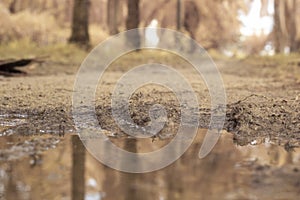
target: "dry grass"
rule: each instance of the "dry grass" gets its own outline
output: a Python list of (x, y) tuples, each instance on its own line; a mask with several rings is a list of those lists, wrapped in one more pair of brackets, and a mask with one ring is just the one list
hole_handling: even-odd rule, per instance
[[(29, 10), (25, 10), (12, 14), (8, 11), (7, 7), (0, 3), (0, 45), (12, 45), (8, 43), (23, 41), (27, 41), (32, 42), (39, 46), (43, 46), (57, 44), (66, 44), (70, 35), (70, 24), (61, 24), (54, 16), (50, 11), (40, 12), (30, 12)], [(106, 32), (99, 26), (91, 24), (90, 29), (91, 42), (93, 46), (104, 40), (108, 36)]]
[[(50, 12), (30, 12), (29, 10), (25, 10), (12, 14), (8, 10), (1, 2), (0, 4), (0, 59), (35, 57), (47, 57), (51, 60), (61, 63), (73, 62), (74, 63), (81, 63), (88, 52), (84, 51), (73, 45), (68, 44), (68, 39), (70, 36), (70, 24), (61, 25)], [(92, 46), (96, 46), (100, 42), (107, 38), (107, 33), (99, 26), (91, 24), (90, 27), (90, 37)]]
[(10, 14), (6, 8), (0, 4), (0, 24), (1, 22), (0, 39), (1, 43), (6, 43), (14, 40), (25, 39), (44, 45), (46, 44), (62, 42), (66, 40), (65, 36), (60, 34), (59, 28), (53, 16), (49, 14), (45, 13), (31, 13), (27, 10), (22, 11), (15, 14)]

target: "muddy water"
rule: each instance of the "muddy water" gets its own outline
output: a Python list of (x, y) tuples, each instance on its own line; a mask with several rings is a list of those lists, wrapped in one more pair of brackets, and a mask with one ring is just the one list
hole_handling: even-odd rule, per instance
[[(288, 152), (284, 148), (273, 145), (266, 140), (266, 144), (240, 147), (233, 144), (232, 134), (224, 132), (213, 151), (205, 158), (200, 160), (197, 156), (206, 130), (199, 130), (198, 136), (191, 147), (181, 158), (171, 165), (159, 171), (145, 174), (129, 174), (116, 171), (99, 163), (85, 150), (77, 136), (67, 134), (63, 137), (44, 136), (26, 137), (13, 135), (0, 137), (0, 199), (26, 200), (33, 199), (61, 199), (65, 200), (72, 199), (85, 199), (90, 200), (109, 199), (113, 200), (124, 199), (128, 200), (143, 199), (155, 199), (159, 200), (168, 199), (172, 200), (181, 199), (238, 199), (298, 199), (300, 192), (300, 149)], [(113, 139), (112, 141), (130, 151), (143, 152), (152, 151), (166, 144), (169, 141), (153, 141), (149, 139), (138, 140), (128, 139)]]

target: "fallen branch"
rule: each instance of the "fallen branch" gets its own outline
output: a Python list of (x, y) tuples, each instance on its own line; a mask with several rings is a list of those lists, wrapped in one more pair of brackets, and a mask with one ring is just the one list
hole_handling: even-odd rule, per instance
[(23, 75), (27, 73), (16, 68), (28, 66), (34, 62), (37, 63), (41, 63), (45, 61), (41, 59), (45, 57), (41, 57), (39, 58), (30, 58), (20, 59), (16, 59), (0, 60), (0, 75), (7, 76)]

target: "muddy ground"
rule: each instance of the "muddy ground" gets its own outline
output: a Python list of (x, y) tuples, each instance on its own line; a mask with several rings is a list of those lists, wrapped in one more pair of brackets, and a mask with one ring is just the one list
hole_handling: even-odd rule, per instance
[[(233, 134), (234, 141), (240, 145), (261, 143), (267, 140), (285, 147), (288, 150), (300, 146), (300, 55), (280, 56), (273, 58), (250, 57), (245, 59), (214, 59), (221, 73), (226, 91), (227, 99), (226, 121), (224, 129)], [(50, 58), (41, 63), (35, 64), (24, 69), (28, 74), (24, 76), (8, 77), (0, 77), (0, 135), (47, 134), (61, 135), (75, 132), (71, 111), (73, 87), (77, 71), (81, 63), (71, 62), (60, 63)], [(111, 108), (110, 103), (111, 93), (116, 81), (128, 70), (137, 65), (154, 62), (160, 62), (172, 66), (187, 78), (195, 91), (199, 101), (200, 123), (198, 128), (208, 128), (210, 117), (210, 97), (207, 89), (202, 79), (188, 63), (177, 56), (160, 52), (146, 51), (140, 51), (122, 57), (113, 63), (105, 73), (98, 87), (95, 102), (97, 115), (100, 125), (112, 136), (120, 136), (125, 135), (116, 125), (111, 115)], [(180, 107), (173, 93), (165, 88), (157, 86), (148, 86), (138, 90), (130, 99), (130, 113), (135, 123), (145, 126), (150, 120), (148, 113), (150, 106), (159, 103), (165, 106), (168, 114), (168, 122), (164, 129), (159, 133), (159, 138), (169, 138), (175, 134), (180, 122)]]

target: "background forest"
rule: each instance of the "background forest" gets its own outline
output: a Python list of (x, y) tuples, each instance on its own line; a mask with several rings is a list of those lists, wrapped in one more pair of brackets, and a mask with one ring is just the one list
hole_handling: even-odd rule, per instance
[[(128, 2), (125, 0), (77, 0), (88, 4), (88, 10), (89, 34), (92, 46), (98, 43), (109, 36), (131, 28), (148, 26), (154, 19), (158, 21), (158, 27), (178, 29), (190, 35), (194, 38), (204, 47), (209, 50), (215, 49), (230, 56), (235, 55), (262, 54), (286, 53), (299, 51), (300, 43), (300, 29), (298, 28), (300, 23), (300, 0), (187, 0), (156, 0), (155, 2), (144, 0), (133, 0)], [(0, 44), (4, 45), (19, 40), (31, 41), (39, 45), (47, 45), (61, 43), (66, 44), (70, 39), (74, 5), (76, 1), (70, 0), (0, 0)], [(129, 15), (133, 12), (138, 12), (138, 18), (134, 17), (137, 22), (130, 26)], [(127, 9), (136, 4), (139, 9)], [(181, 9), (178, 15), (178, 3), (180, 3)]]

